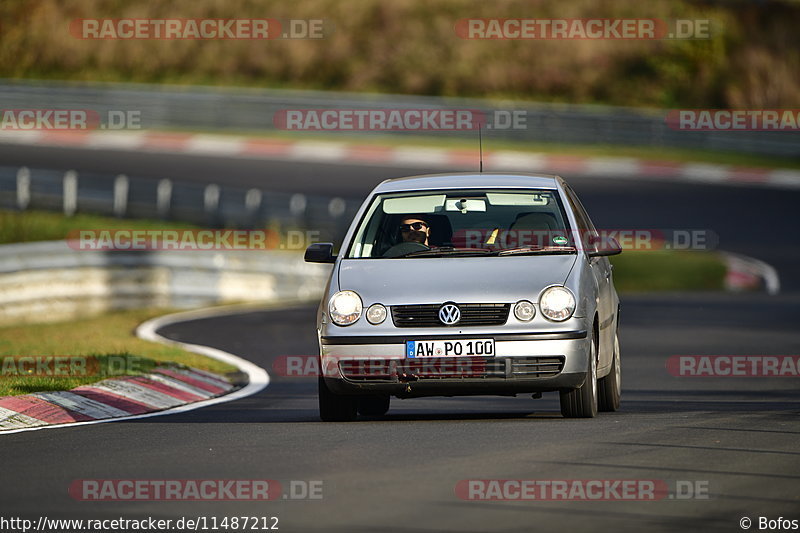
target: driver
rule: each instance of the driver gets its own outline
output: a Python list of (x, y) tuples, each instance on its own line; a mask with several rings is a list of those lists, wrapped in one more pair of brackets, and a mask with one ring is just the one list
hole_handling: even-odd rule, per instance
[(409, 215), (400, 220), (400, 227), (401, 237), (403, 242), (414, 242), (422, 244), (426, 246), (430, 246), (428, 241), (430, 234), (430, 228), (427, 222), (423, 219), (414, 215)]

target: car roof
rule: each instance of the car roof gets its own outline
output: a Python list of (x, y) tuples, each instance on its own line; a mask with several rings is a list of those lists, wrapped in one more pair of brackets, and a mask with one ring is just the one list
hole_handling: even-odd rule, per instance
[(544, 174), (514, 173), (446, 173), (405, 177), (385, 180), (377, 186), (373, 192), (378, 193), (424, 190), (479, 188), (522, 188), (557, 189), (563, 180), (559, 176)]

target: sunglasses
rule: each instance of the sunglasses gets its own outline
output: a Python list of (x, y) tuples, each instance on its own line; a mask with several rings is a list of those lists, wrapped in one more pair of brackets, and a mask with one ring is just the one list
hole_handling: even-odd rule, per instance
[(415, 222), (410, 224), (401, 224), (400, 227), (401, 231), (420, 231), (424, 227), (428, 227), (427, 223), (421, 222)]

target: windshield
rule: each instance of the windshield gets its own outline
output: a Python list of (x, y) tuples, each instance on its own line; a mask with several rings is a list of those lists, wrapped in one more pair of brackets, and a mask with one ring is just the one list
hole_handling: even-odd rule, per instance
[(355, 234), (346, 258), (396, 258), (456, 256), (498, 256), (516, 254), (542, 254), (575, 253), (574, 243), (570, 235), (568, 223), (557, 191), (544, 189), (514, 190), (482, 190), (470, 189), (386, 194), (377, 196), (367, 210)]

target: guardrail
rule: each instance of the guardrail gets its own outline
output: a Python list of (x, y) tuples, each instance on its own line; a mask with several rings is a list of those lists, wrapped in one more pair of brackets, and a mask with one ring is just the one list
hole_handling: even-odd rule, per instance
[(360, 206), (360, 200), (312, 195), (267, 191), (255, 188), (244, 189), (214, 184), (199, 184), (152, 178), (20, 167), (0, 167), (0, 209), (36, 209), (59, 210), (70, 216), (79, 211), (121, 217), (184, 221), (205, 226), (249, 229), (271, 227), (280, 232), (289, 229), (312, 229), (318, 232), (318, 239), (336, 242), (345, 234), (348, 225)]
[(187, 308), (231, 302), (309, 301), (320, 298), (331, 266), (303, 263), (302, 254), (282, 251), (146, 251), (127, 252), (80, 251), (69, 247), (65, 240), (0, 246), (0, 324), (40, 322), (81, 317), (113, 310), (151, 307)]
[[(0, 84), (0, 101), (6, 109), (91, 109), (103, 114), (109, 111), (136, 111), (140, 113), (142, 127), (146, 129), (173, 128), (197, 130), (263, 131), (275, 129), (273, 118), (278, 111), (289, 109), (364, 109), (368, 108), (433, 109), (475, 109), (489, 114), (499, 111), (519, 110), (525, 112), (527, 127), (523, 129), (494, 129), (487, 133), (487, 143), (493, 138), (552, 143), (629, 145), (727, 151), (779, 156), (798, 156), (799, 132), (695, 132), (674, 130), (666, 125), (664, 110), (600, 106), (549, 104), (514, 101), (491, 101), (474, 99), (262, 89), (249, 89), (85, 83), (39, 82), (4, 80)], [(474, 136), (474, 132), (454, 131), (441, 135), (454, 136)], [(334, 132), (331, 136), (348, 136), (346, 132)], [(413, 131), (399, 134), (414, 136)]]

